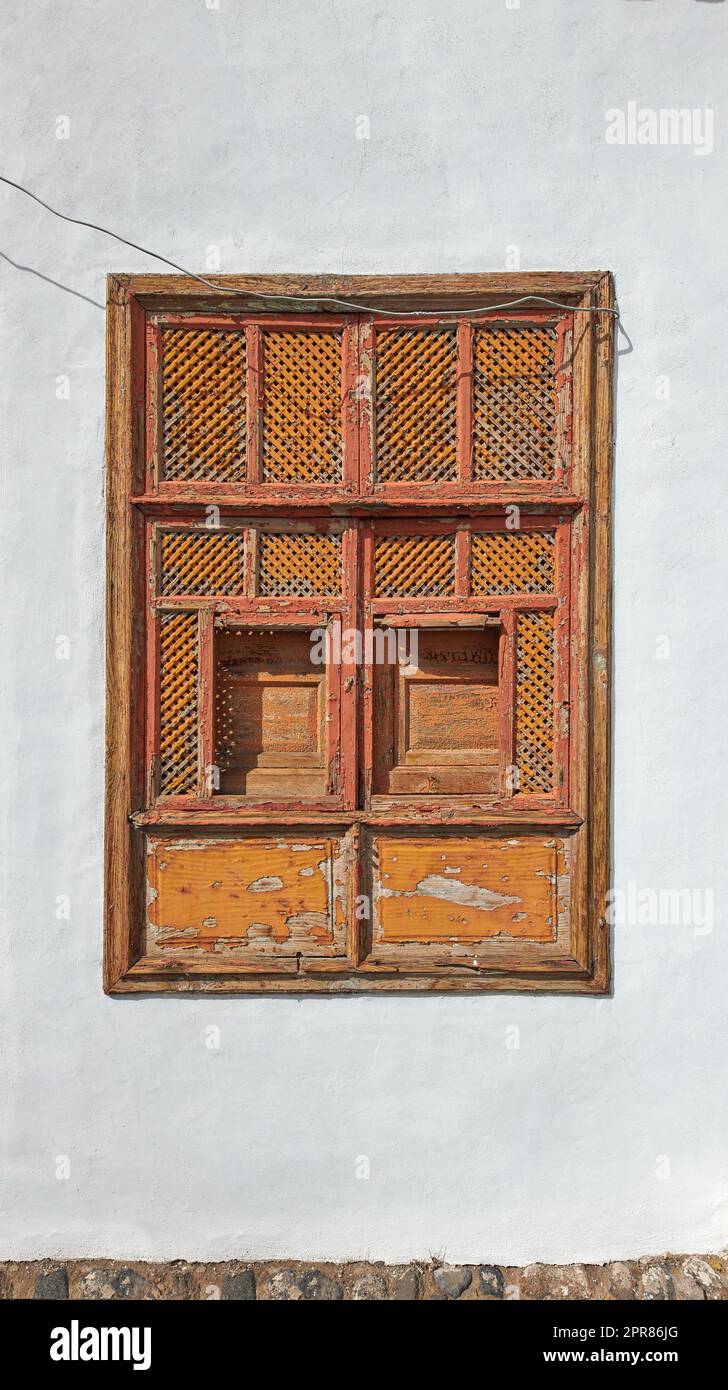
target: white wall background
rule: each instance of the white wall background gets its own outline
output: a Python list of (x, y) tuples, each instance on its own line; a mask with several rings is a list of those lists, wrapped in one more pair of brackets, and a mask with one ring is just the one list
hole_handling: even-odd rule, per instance
[[(210, 247), (219, 247), (220, 271), (421, 272), (504, 269), (515, 246), (523, 269), (613, 269), (633, 351), (620, 357), (616, 483), (615, 883), (715, 890), (715, 926), (631, 924), (617, 929), (614, 998), (434, 997), (107, 1000), (101, 992), (103, 744), (103, 317), (104, 273), (159, 267), (97, 234), (61, 223), (19, 193), (0, 185), (4, 506), (4, 862), (0, 1072), (3, 1094), (0, 1256), (327, 1257), (584, 1260), (721, 1247), (728, 1238), (726, 831), (726, 290), (724, 270), (728, 5), (687, 0), (523, 0), (515, 10), (504, 0), (218, 0), (125, 0), (7, 0), (2, 12), (4, 171), (68, 213), (103, 223), (203, 273)], [(714, 108), (714, 153), (701, 157), (689, 146), (616, 146), (605, 143), (605, 112), (634, 100), (642, 107)], [(204, 1045), (208, 1026), (221, 1028), (219, 1052)], [(356, 139), (357, 117), (369, 117), (370, 139)], [(70, 918), (57, 918), (57, 895), (70, 897)], [(57, 660), (58, 636), (69, 637), (70, 659)], [(361, 1155), (369, 1157), (370, 1180), (356, 1177)], [(658, 399), (659, 377), (669, 376), (669, 400)]]

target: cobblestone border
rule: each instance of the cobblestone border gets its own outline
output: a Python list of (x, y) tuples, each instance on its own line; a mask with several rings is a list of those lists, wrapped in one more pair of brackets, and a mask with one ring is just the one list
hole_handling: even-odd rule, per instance
[(672, 1255), (601, 1264), (504, 1266), (425, 1263), (391, 1266), (380, 1263), (306, 1263), (287, 1261), (196, 1263), (177, 1261), (160, 1263), (107, 1261), (41, 1261), (0, 1263), (0, 1299), (176, 1300), (287, 1300), (424, 1301), (521, 1299), (526, 1300), (728, 1300), (728, 1250), (718, 1255)]

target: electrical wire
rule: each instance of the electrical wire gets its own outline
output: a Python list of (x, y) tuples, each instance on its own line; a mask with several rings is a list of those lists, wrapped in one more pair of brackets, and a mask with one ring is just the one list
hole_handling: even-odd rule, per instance
[[(290, 304), (293, 300), (308, 306), (312, 303), (325, 304), (361, 313), (365, 312), (390, 318), (421, 318), (421, 311), (391, 310), (328, 296), (301, 296), (245, 291), (226, 285), (218, 284), (189, 270), (167, 257), (138, 244), (99, 224), (63, 213), (53, 207), (28, 188), (0, 173), (0, 181), (26, 195), (56, 217), (68, 223), (94, 230), (166, 265), (215, 292), (239, 296), (246, 293), (257, 299)], [(577, 306), (564, 303), (543, 295), (534, 294), (522, 296), (500, 303), (470, 308), (457, 316), (469, 319), (484, 314), (510, 309), (528, 303), (540, 303), (556, 308), (579, 313), (607, 313), (619, 320), (619, 309), (608, 306)]]

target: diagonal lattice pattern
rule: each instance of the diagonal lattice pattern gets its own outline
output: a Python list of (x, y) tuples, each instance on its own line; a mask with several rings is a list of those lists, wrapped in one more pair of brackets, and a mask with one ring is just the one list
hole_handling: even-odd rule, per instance
[(198, 724), (197, 709), (198, 653), (197, 614), (175, 613), (162, 615), (160, 645), (160, 792), (165, 795), (192, 793), (196, 791), (198, 758), (197, 747)]
[(163, 421), (163, 476), (166, 481), (217, 481), (244, 482), (246, 478), (246, 344), (244, 334), (232, 330), (196, 329), (166, 329), (162, 331)]
[(375, 596), (386, 597), (402, 595), (409, 596), (448, 595), (454, 591), (454, 534), (441, 535), (378, 537), (375, 543)]
[(555, 329), (548, 327), (475, 328), (473, 346), (473, 473), (478, 480), (552, 479), (554, 475), (556, 407)]
[(515, 747), (516, 764), (519, 770), (519, 789), (521, 793), (550, 794), (553, 786), (554, 694), (554, 664), (553, 619), (551, 613), (523, 613), (518, 616), (516, 634), (516, 684)]
[(190, 531), (163, 531), (161, 542), (161, 591), (163, 595), (212, 595), (217, 594), (236, 595), (243, 593), (244, 579), (244, 538), (242, 532)]
[(477, 533), (472, 535), (471, 566), (471, 586), (473, 594), (551, 593), (554, 586), (554, 532), (515, 532)]
[(338, 596), (342, 590), (342, 554), (341, 537), (337, 535), (270, 533), (260, 532), (258, 546), (258, 592), (264, 596)]
[(300, 331), (264, 332), (263, 478), (267, 482), (334, 483), (342, 478), (342, 334)]
[(456, 378), (457, 348), (455, 331), (383, 329), (376, 334), (376, 476), (379, 481), (404, 481), (417, 482), (455, 480), (457, 475), (456, 422)]

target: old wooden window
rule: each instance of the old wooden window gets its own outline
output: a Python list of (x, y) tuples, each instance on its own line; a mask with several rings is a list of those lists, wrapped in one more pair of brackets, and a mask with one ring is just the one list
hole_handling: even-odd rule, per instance
[(345, 279), (226, 278), (216, 290), (179, 277), (109, 277), (106, 988), (115, 993), (139, 991), (606, 990), (610, 977), (604, 905), (608, 868), (609, 513), (613, 296), (608, 274)]

